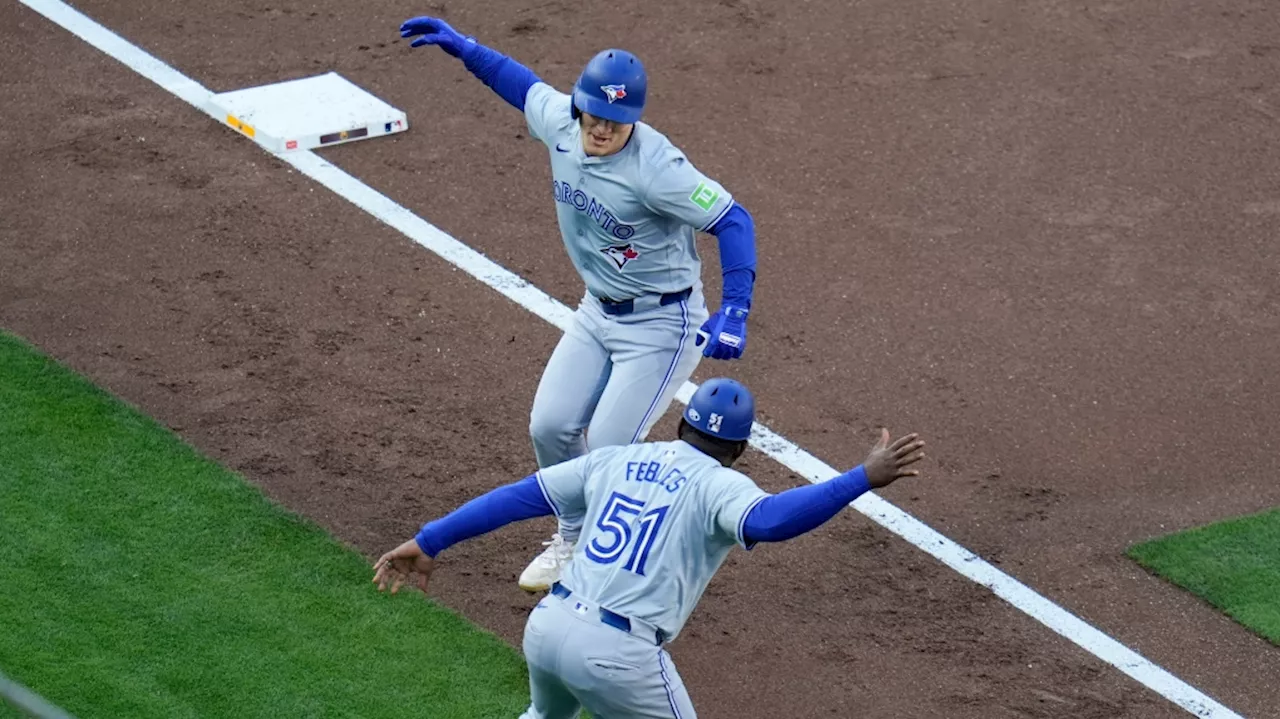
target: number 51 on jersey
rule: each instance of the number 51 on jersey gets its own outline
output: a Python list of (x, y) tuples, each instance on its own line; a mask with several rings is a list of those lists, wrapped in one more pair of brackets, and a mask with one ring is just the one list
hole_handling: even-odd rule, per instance
[[(588, 558), (600, 564), (612, 564), (626, 554), (628, 558), (622, 568), (641, 576), (645, 576), (645, 565), (670, 506), (664, 506), (644, 511), (644, 503), (615, 491), (610, 497), (596, 523), (600, 533), (587, 544), (584, 552)], [(638, 525), (633, 528), (633, 521), (638, 517)]]

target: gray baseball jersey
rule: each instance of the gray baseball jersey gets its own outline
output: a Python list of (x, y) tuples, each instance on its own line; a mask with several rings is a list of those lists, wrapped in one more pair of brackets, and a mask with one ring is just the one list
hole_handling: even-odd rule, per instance
[(663, 134), (644, 123), (637, 123), (628, 144), (619, 152), (605, 157), (589, 157), (583, 150), (580, 124), (571, 116), (571, 97), (542, 82), (529, 89), (524, 106), (530, 134), (548, 146), (559, 225), (566, 250), (592, 296), (622, 300), (648, 293), (670, 293), (691, 287), (700, 276), (701, 262), (695, 245), (695, 230), (706, 231), (728, 212), (734, 201), (728, 191), (698, 170)]
[(564, 572), (563, 583), (579, 596), (625, 616), (643, 620), (663, 630), (669, 641), (677, 636), (710, 581), (736, 543), (745, 547), (742, 524), (751, 508), (768, 495), (747, 477), (680, 441), (606, 447), (538, 472), (538, 481), (561, 522), (582, 527), (573, 559)]

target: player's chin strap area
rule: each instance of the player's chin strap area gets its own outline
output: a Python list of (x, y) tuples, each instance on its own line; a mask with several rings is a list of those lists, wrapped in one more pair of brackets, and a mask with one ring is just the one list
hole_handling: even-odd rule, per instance
[(568, 601), (573, 592), (559, 582), (555, 582), (551, 587), (550, 594), (565, 601), (565, 605), (572, 611), (583, 616), (591, 616), (594, 610), (598, 615), (600, 622), (630, 634), (646, 641), (650, 641), (660, 646), (666, 642), (665, 632), (646, 622), (631, 619), (582, 599), (576, 599), (571, 602)]

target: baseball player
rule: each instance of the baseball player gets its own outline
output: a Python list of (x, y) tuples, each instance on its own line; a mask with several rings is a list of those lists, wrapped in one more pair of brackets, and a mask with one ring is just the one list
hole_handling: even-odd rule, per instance
[[(545, 367), (530, 413), (530, 431), (538, 467), (548, 467), (584, 454), (587, 449), (642, 441), (704, 356), (725, 360), (740, 358), (746, 346), (746, 319), (752, 305), (756, 263), (753, 218), (723, 186), (702, 173), (661, 133), (641, 121), (648, 80), (638, 57), (617, 48), (600, 52), (587, 63), (569, 96), (556, 90), (516, 61), (461, 35), (440, 19), (420, 16), (402, 23), (401, 37), (416, 37), (411, 46), (436, 45), (463, 62), (466, 68), (510, 104), (523, 112), (531, 135), (546, 145), (552, 169), (552, 193), (563, 243), (586, 288), (571, 324)], [(562, 523), (545, 550), (523, 572), (518, 583), (528, 592), (546, 591), (572, 555), (577, 533)], [(723, 274), (723, 299), (716, 314), (708, 316), (694, 231), (704, 231), (717, 237)]]
[(677, 440), (603, 447), (483, 495), (442, 518), (424, 525), (415, 537), (376, 560), (374, 581), (382, 592), (390, 581), (393, 594), (415, 573), (417, 586), (425, 591), (439, 553), (457, 543), (516, 521), (551, 514), (582, 532), (573, 561), (527, 619), (523, 648), (530, 676), (531, 704), (521, 719), (571, 719), (584, 707), (599, 719), (622, 717), (692, 719), (695, 714), (686, 690), (664, 645), (677, 637), (708, 584), (733, 547), (788, 540), (820, 526), (864, 492), (919, 473), (909, 467), (923, 457), (923, 444), (914, 433), (890, 443), (887, 429), (862, 465), (826, 482), (769, 494), (731, 467), (746, 448), (754, 417), (754, 400), (745, 386), (723, 377), (702, 384), (682, 415)]

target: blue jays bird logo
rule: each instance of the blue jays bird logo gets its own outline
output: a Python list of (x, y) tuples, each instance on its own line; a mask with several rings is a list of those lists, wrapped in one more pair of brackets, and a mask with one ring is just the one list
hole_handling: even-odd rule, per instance
[(627, 97), (626, 89), (624, 84), (619, 84), (615, 85), (605, 85), (600, 88), (605, 94), (610, 105), (617, 100)]
[(600, 251), (610, 258), (617, 267), (619, 271), (623, 270), (626, 264), (640, 257), (640, 253), (636, 250), (632, 244), (629, 243), (624, 245), (612, 246), (603, 249)]

